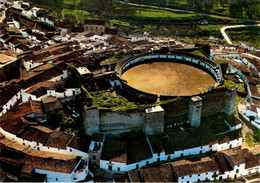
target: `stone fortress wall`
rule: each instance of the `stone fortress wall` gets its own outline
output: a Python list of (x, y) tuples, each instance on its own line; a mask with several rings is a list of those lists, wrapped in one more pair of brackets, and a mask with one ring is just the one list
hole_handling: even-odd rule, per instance
[[(225, 112), (228, 114), (232, 114), (234, 110), (236, 90), (232, 91), (224, 88), (218, 89), (220, 88), (213, 89), (193, 96), (182, 96), (174, 101), (164, 104), (162, 104), (156, 108), (140, 109), (121, 111), (115, 111), (108, 109), (100, 109), (93, 107), (85, 107), (84, 112), (84, 120), (85, 132), (87, 135), (91, 135), (95, 132), (99, 132), (109, 134), (116, 134), (137, 129), (143, 130), (147, 134), (151, 134), (155, 132), (163, 132), (165, 127), (168, 125), (189, 120), (192, 126), (199, 126), (201, 117), (211, 115), (220, 112)], [(126, 61), (119, 62), (115, 69), (120, 80), (120, 76), (127, 68), (135, 66), (139, 62), (145, 62), (146, 57), (149, 60), (160, 58), (185, 61), (189, 64), (196, 65), (211, 74), (217, 82), (215, 86), (218, 86), (223, 80), (221, 72), (221, 68), (211, 61), (203, 57), (188, 54), (187, 56), (175, 53), (170, 55), (164, 54), (156, 54), (148, 53), (141, 56), (131, 58)], [(158, 96), (140, 91), (133, 88), (121, 79), (122, 85), (121, 92), (126, 93), (127, 96), (133, 98), (138, 99), (142, 102), (156, 102)], [(198, 96), (200, 99), (199, 110), (196, 111), (197, 103), (191, 101)], [(177, 97), (175, 96), (160, 96), (160, 99), (167, 99)], [(195, 108), (192, 111), (191, 108)], [(194, 122), (193, 119), (197, 119)]]

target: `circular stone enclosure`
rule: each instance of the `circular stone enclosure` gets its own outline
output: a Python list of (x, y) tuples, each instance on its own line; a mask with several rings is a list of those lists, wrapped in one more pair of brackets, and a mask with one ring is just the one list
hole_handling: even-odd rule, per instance
[(120, 65), (117, 68), (118, 75), (122, 82), (123, 82), (132, 88), (143, 93), (146, 93), (154, 95), (167, 96), (190, 96), (195, 95), (206, 92), (211, 88), (213, 88), (221, 79), (218, 74), (219, 70), (213, 62), (198, 59), (181, 55), (148, 55), (130, 59), (118, 64)]

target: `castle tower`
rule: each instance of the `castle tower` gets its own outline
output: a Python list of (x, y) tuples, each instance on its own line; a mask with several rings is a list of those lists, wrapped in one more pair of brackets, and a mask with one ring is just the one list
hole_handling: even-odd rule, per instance
[(145, 110), (146, 114), (145, 129), (145, 134), (150, 135), (154, 133), (155, 132), (163, 132), (164, 130), (164, 109), (160, 106), (154, 106), (156, 107), (152, 107)]
[(94, 133), (98, 133), (99, 131), (99, 109), (97, 108), (89, 108), (85, 106), (84, 108), (83, 117), (85, 129), (85, 134), (88, 135), (92, 135)]
[(226, 98), (224, 112), (228, 115), (232, 115), (234, 112), (235, 107), (236, 93), (236, 89), (232, 90), (227, 90), (226, 93)]
[(200, 126), (201, 119), (202, 105), (202, 98), (198, 96), (194, 96), (196, 97), (192, 97), (189, 103), (189, 111), (188, 120), (190, 123), (192, 127), (196, 127)]

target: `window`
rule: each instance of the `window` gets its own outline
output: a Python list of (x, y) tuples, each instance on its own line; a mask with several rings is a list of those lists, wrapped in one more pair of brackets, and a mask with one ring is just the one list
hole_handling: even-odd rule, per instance
[(72, 149), (70, 149), (70, 152), (72, 152)]
[(239, 173), (239, 169), (238, 170), (237, 168), (236, 173)]
[(211, 146), (213, 145), (209, 145), (209, 148), (213, 147)]
[(184, 179), (184, 177), (181, 178)]
[(149, 165), (149, 161), (146, 161), (146, 165)]
[(198, 179), (197, 182), (200, 182), (200, 179)]
[(160, 158), (157, 158), (157, 162), (160, 162)]
[(37, 150), (40, 150), (39, 146), (38, 148), (37, 146)]
[(191, 177), (192, 177), (192, 175), (188, 176)]
[(171, 158), (169, 155), (167, 159), (170, 160)]
[(56, 181), (58, 181), (58, 178), (56, 178)]
[(139, 169), (139, 164), (136, 164), (136, 169)]
[(220, 182), (222, 180), (222, 176), (220, 176), (219, 178)]
[(200, 174), (197, 175), (200, 176)]
[(112, 170), (112, 165), (108, 165), (108, 169), (111, 170)]

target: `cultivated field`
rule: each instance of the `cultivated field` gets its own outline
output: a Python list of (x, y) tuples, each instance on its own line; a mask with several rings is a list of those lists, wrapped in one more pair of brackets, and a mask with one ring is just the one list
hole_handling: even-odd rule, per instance
[(162, 95), (179, 96), (184, 96), (196, 94), (208, 90), (208, 87), (212, 86), (216, 83), (212, 76), (202, 70), (192, 66), (184, 64), (179, 63), (159, 62), (155, 62), (150, 64), (144, 64), (136, 66), (130, 69), (123, 73), (122, 78), (126, 80), (130, 86), (142, 91), (154, 94)]

